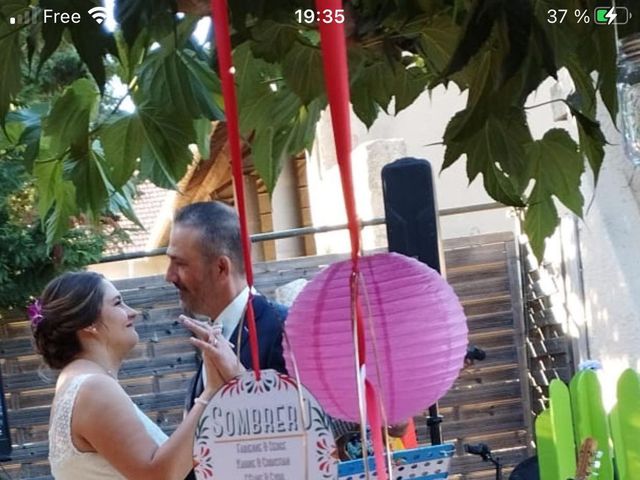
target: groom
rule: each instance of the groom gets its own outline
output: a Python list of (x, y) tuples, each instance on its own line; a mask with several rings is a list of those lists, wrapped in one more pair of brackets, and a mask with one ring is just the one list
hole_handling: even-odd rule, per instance
[[(245, 368), (252, 368), (247, 326), (244, 320), (250, 292), (246, 280), (241, 244), (239, 219), (234, 209), (220, 202), (201, 202), (186, 206), (176, 213), (171, 231), (168, 249), (169, 264), (165, 278), (177, 287), (183, 307), (190, 313), (205, 315), (222, 328), (222, 333), (240, 352), (240, 359)], [(272, 369), (286, 373), (282, 344), (283, 325), (287, 312), (286, 307), (272, 302), (253, 291), (252, 302), (255, 315), (259, 349), (260, 369)], [(188, 411), (203, 389), (202, 367), (199, 367), (190, 385), (186, 400), (186, 407)]]

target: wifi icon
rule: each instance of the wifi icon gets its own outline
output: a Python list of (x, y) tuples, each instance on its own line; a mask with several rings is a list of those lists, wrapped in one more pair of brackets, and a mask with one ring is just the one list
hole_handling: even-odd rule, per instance
[(102, 24), (105, 20), (107, 17), (107, 9), (101, 6), (97, 6), (87, 11), (98, 24)]

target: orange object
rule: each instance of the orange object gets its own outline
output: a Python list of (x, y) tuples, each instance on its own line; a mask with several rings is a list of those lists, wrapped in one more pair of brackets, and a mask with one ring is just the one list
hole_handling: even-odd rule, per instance
[(413, 419), (414, 418), (410, 418), (408, 422), (408, 426), (407, 427), (406, 432), (401, 438), (403, 444), (405, 449), (417, 448), (418, 444), (416, 434), (415, 425)]

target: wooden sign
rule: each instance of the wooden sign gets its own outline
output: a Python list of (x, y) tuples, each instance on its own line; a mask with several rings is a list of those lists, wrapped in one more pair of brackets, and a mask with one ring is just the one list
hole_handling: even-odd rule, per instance
[(201, 416), (196, 433), (194, 448), (195, 473), (198, 480), (233, 479), (241, 480), (337, 480), (337, 453), (328, 418), (318, 403), (302, 385), (300, 389), (294, 379), (273, 370), (262, 370), (258, 382), (253, 372), (249, 371), (227, 383), (217, 392)]

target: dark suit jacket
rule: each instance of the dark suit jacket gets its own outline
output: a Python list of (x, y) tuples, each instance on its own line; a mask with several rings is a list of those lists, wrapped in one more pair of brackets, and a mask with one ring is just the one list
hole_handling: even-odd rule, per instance
[[(256, 323), (259, 351), (259, 361), (261, 369), (273, 369), (282, 373), (286, 373), (282, 342), (284, 322), (287, 314), (287, 308), (282, 305), (272, 302), (262, 295), (254, 295), (252, 301)], [(233, 344), (237, 344), (238, 329), (242, 327), (240, 346), (236, 345), (236, 351), (240, 347), (240, 362), (248, 369), (252, 369), (248, 330), (246, 321), (241, 321), (229, 339)], [(200, 365), (190, 384), (185, 404), (187, 411), (192, 408), (194, 401), (203, 391), (202, 370)]]

